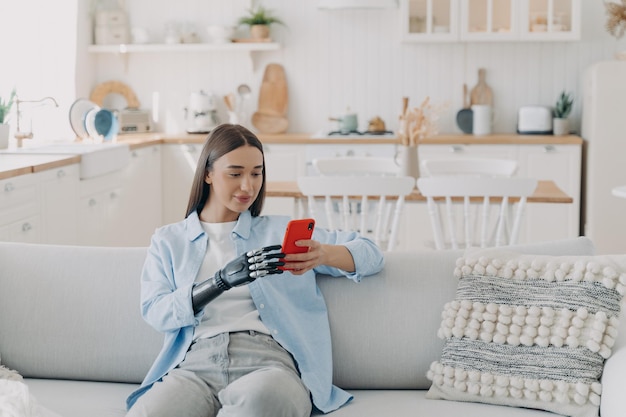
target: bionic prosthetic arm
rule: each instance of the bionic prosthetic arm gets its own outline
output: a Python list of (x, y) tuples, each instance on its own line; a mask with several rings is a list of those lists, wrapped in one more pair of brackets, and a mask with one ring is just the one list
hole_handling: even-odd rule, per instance
[(198, 313), (210, 302), (224, 292), (236, 286), (247, 284), (253, 281), (257, 278), (273, 274), (281, 274), (283, 271), (277, 268), (285, 263), (279, 260), (286, 255), (276, 251), (281, 248), (281, 245), (274, 245), (255, 250), (250, 251), (238, 257), (231, 261), (222, 269), (216, 272), (214, 276), (196, 285), (192, 290), (192, 303), (194, 314)]

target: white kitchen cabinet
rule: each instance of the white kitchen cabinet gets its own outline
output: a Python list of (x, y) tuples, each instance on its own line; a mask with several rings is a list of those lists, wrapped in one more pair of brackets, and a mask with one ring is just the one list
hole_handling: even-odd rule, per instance
[(33, 174), (27, 174), (3, 180), (0, 180), (0, 240), (27, 242), (41, 242), (42, 236), (40, 217), (40, 198), (38, 178)]
[(78, 241), (79, 245), (100, 246), (124, 246), (125, 236), (128, 232), (125, 228), (123, 206), (122, 201), (124, 197), (123, 192), (121, 171), (116, 171), (112, 173), (80, 181), (79, 192), (80, 197), (78, 205)]
[(150, 239), (156, 228), (162, 224), (161, 148), (159, 144), (131, 150), (131, 160), (128, 166), (122, 171), (123, 181), (123, 198), (120, 203), (122, 206), (121, 211), (125, 214), (122, 219), (123, 227), (126, 231), (124, 241), (124, 246), (146, 246), (150, 245)]
[(520, 38), (524, 40), (550, 41), (557, 40), (579, 40), (581, 31), (581, 0), (520, 0)]
[(402, 0), (400, 9), (402, 38), (405, 41), (427, 42), (450, 41), (478, 42), (519, 41), (561, 41), (580, 40), (581, 14), (581, 0), (406, 0)]
[(196, 167), (202, 148), (202, 144), (163, 144), (161, 149), (162, 155), (162, 223), (167, 224), (177, 222), (185, 218), (186, 210), (190, 194), (191, 187)]
[(404, 41), (450, 42), (458, 40), (458, 2), (455, 0), (401, 0), (400, 6), (402, 19), (401, 24), (402, 35)]
[[(307, 161), (306, 160), (305, 145), (297, 145), (263, 144), (267, 181), (296, 181), (297, 177), (306, 174)], [(285, 197), (266, 197), (262, 213), (264, 215), (276, 214), (281, 215), (286, 215), (292, 217), (296, 216), (296, 211), (293, 198)]]
[(582, 149), (580, 145), (519, 145), (519, 165), (518, 176), (554, 181), (558, 187), (574, 199), (572, 204), (533, 203), (527, 204), (525, 216), (524, 228), (521, 232), (520, 239), (525, 242), (533, 242), (578, 237), (580, 233), (580, 210)]
[(461, 5), (461, 39), (468, 41), (509, 41), (519, 39), (519, 31), (518, 0), (462, 0)]
[(77, 243), (78, 231), (77, 219), (78, 207), (77, 202), (79, 198), (79, 164), (73, 164), (40, 172), (35, 174), (39, 179), (41, 187), (41, 218), (43, 229), (43, 241), (47, 243), (72, 245)]

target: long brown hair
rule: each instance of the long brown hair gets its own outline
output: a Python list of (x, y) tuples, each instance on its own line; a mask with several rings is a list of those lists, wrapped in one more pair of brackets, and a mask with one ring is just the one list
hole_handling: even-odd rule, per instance
[(258, 138), (251, 132), (241, 125), (227, 124), (221, 124), (210, 132), (205, 142), (195, 171), (186, 213), (185, 218), (195, 211), (199, 212), (202, 210), (208, 199), (210, 192), (210, 186), (205, 182), (206, 174), (213, 169), (213, 165), (215, 161), (224, 155), (242, 146), (252, 146), (260, 150), (263, 156), (262, 185), (258, 195), (249, 210), (253, 216), (258, 216), (261, 212), (265, 196), (266, 180), (265, 163), (262, 144)]

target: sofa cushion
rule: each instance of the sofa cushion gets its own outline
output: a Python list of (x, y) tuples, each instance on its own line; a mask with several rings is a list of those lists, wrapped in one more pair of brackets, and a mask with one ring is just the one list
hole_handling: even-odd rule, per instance
[(125, 401), (128, 395), (140, 386), (135, 384), (63, 380), (33, 379), (26, 379), (24, 383), (28, 385), (30, 393), (38, 402), (49, 410), (63, 417), (122, 417), (126, 415), (126, 405)]
[(566, 256), (524, 255), (504, 249), (470, 251), (456, 263), (455, 275), (460, 278), (455, 299), (445, 305), (438, 335), (445, 341), (440, 360), (431, 365), (428, 376), (433, 382), (428, 394), (429, 398), (470, 401), (541, 409), (569, 416), (594, 417), (598, 415), (601, 391), (600, 378), (605, 360), (610, 356), (619, 328), (620, 305), (626, 290), (626, 256)]
[(18, 371), (27, 378), (56, 378), (124, 382), (141, 382), (162, 345), (162, 336), (143, 321), (140, 312), (140, 274), (146, 254), (145, 248), (82, 247), (0, 242), (0, 343), (3, 364)]
[[(335, 277), (319, 276), (318, 283), (328, 306), (333, 347), (334, 383), (345, 389), (428, 389), (431, 384), (426, 375), (431, 363), (440, 356), (443, 341), (436, 337), (440, 319), (441, 307), (454, 296), (458, 281), (452, 273), (457, 259), (463, 255), (463, 250), (443, 250), (437, 251), (385, 252), (385, 268), (380, 273), (365, 278), (359, 283)], [(526, 253), (539, 253), (553, 255), (594, 255), (594, 244), (586, 237), (516, 246), (516, 250)], [(391, 358), (381, 362), (380, 357)]]

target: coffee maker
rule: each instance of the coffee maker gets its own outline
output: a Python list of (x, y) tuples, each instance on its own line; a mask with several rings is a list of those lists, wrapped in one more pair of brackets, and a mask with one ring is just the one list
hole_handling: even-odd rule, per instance
[(189, 133), (208, 133), (219, 124), (219, 120), (217, 114), (215, 95), (201, 91), (191, 93), (188, 107), (185, 107), (186, 131)]

